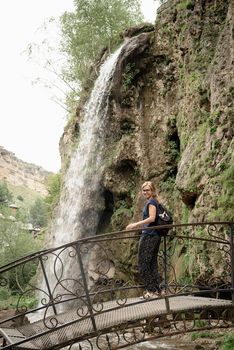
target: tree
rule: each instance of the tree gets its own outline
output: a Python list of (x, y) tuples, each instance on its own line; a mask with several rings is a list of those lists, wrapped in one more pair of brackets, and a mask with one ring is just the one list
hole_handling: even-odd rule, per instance
[[(38, 250), (41, 248), (41, 243), (33, 238), (32, 234), (22, 229), (19, 223), (11, 221), (6, 219), (0, 221), (0, 266), (3, 266), (21, 257), (25, 256)], [(36, 272), (36, 263), (29, 262), (22, 267), (22, 269), (14, 269), (9, 271), (4, 277), (7, 277), (8, 281), (8, 286), (13, 292), (18, 291), (23, 289), (31, 278)]]
[(49, 175), (47, 182), (47, 188), (48, 194), (45, 199), (45, 203), (46, 202), (48, 206), (48, 210), (49, 214), (52, 214), (53, 209), (54, 209), (58, 202), (60, 197), (61, 183), (61, 175), (59, 174), (54, 174), (50, 176)]
[(13, 200), (11, 199), (13, 198), (12, 194), (9, 190), (6, 183), (0, 183), (0, 205), (4, 205), (4, 206), (8, 204), (8, 203)]
[(45, 227), (47, 224), (48, 218), (47, 211), (47, 207), (45, 203), (41, 198), (37, 198), (32, 206), (31, 206), (29, 214), (30, 218), (29, 220), (33, 225), (34, 227), (38, 226), (39, 227)]
[(68, 55), (69, 63), (67, 69), (64, 69), (63, 73), (67, 80), (78, 80), (82, 84), (86, 81), (90, 67), (100, 53), (102, 48), (107, 47), (111, 50), (120, 42), (120, 35), (126, 28), (142, 21), (143, 18), (140, 9), (140, 0), (74, 0), (75, 11), (71, 13), (65, 12), (61, 17), (61, 22), (63, 37), (62, 50)]

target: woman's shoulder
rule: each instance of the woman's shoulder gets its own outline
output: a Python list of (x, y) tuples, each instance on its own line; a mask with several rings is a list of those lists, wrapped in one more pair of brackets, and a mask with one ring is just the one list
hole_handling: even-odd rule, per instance
[(150, 198), (147, 203), (147, 205), (153, 204), (151, 205), (157, 206), (158, 204), (157, 200), (154, 198)]

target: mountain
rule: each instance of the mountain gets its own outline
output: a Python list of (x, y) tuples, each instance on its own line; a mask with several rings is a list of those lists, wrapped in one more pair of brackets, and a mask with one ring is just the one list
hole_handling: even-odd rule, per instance
[(46, 180), (52, 173), (45, 170), (41, 167), (30, 163), (25, 162), (17, 158), (15, 154), (5, 149), (4, 147), (0, 146), (0, 181), (6, 183), (8, 187), (15, 197), (20, 196), (27, 200), (26, 201), (30, 203), (34, 201), (36, 197), (40, 196), (44, 196), (47, 194), (46, 185)]

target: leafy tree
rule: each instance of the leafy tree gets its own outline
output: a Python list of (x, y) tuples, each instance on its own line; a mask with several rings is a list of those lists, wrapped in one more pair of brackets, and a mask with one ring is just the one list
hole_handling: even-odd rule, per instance
[(17, 211), (15, 217), (18, 222), (24, 223), (26, 224), (30, 222), (29, 209), (30, 208), (24, 207), (20, 207)]
[(41, 198), (37, 198), (34, 203), (31, 207), (29, 212), (30, 220), (29, 218), (30, 223), (32, 223), (34, 227), (38, 226), (41, 227), (45, 227), (47, 224), (48, 219), (47, 208), (46, 203)]
[[(0, 266), (3, 266), (19, 258), (27, 255), (36, 251), (40, 249), (40, 243), (38, 240), (34, 240), (33, 235), (23, 229), (19, 223), (8, 220), (0, 220)], [(7, 278), (9, 283), (8, 287), (13, 291), (18, 291), (23, 289), (31, 278), (36, 272), (36, 263), (29, 263), (25, 265), (24, 264), (22, 272), (18, 269), (12, 270), (7, 273)]]
[(102, 48), (107, 47), (111, 50), (120, 42), (120, 34), (126, 28), (142, 21), (143, 18), (140, 9), (140, 4), (139, 0), (74, 0), (75, 11), (71, 13), (65, 12), (61, 18), (61, 25), (64, 38), (63, 43), (63, 50), (69, 57), (69, 68), (63, 72), (67, 80), (79, 80), (82, 84), (87, 78), (90, 67), (100, 53)]
[(0, 183), (0, 205), (7, 205), (11, 200), (12, 202), (13, 195), (12, 197), (12, 193), (9, 190), (6, 183)]
[(47, 188), (48, 194), (45, 199), (45, 201), (49, 208), (48, 209), (50, 214), (51, 214), (53, 210), (58, 203), (60, 195), (61, 185), (61, 176), (58, 172), (58, 174), (54, 174), (48, 177), (47, 184)]

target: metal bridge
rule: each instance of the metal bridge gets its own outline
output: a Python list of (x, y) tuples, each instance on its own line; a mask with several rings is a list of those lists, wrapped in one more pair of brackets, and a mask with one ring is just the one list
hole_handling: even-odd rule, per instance
[[(160, 271), (162, 278), (161, 285), (165, 293), (160, 298), (147, 299), (141, 298), (144, 286), (140, 284), (137, 272), (137, 244), (139, 237), (139, 230), (117, 232), (85, 238), (56, 248), (44, 250), (18, 260), (0, 268), (0, 287), (5, 288), (17, 285), (19, 296), (15, 315), (0, 321), (0, 335), (2, 342), (1, 349), (33, 349), (37, 350), (58, 349), (67, 346), (81, 350), (106, 349), (118, 349), (151, 339), (198, 330), (233, 327), (234, 323), (234, 222), (213, 222), (211, 223), (200, 223), (171, 225), (168, 235), (162, 238), (159, 260)], [(25, 281), (26, 272), (34, 268), (38, 270), (37, 276)], [(26, 304), (27, 297), (37, 297), (36, 306), (29, 308)], [(183, 257), (183, 271), (178, 271), (178, 262)]]

